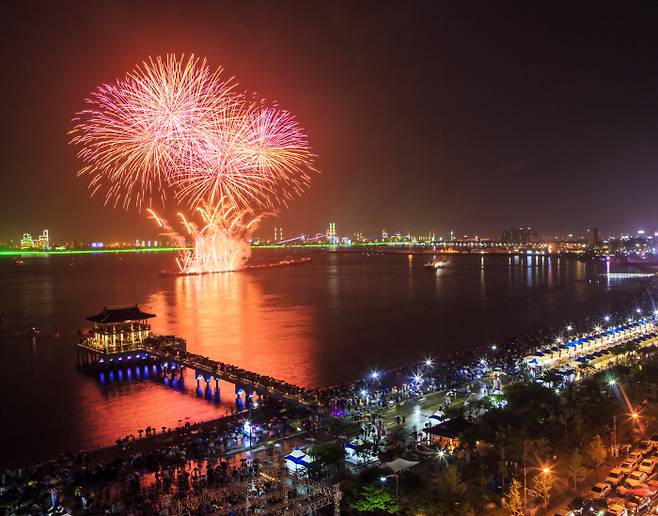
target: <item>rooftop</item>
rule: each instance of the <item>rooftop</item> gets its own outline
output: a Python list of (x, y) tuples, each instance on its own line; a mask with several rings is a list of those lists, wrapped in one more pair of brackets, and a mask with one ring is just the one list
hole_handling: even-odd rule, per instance
[(155, 314), (143, 312), (136, 304), (131, 306), (119, 307), (110, 308), (106, 307), (98, 314), (87, 317), (87, 320), (98, 323), (115, 323), (131, 321), (136, 321), (148, 319), (155, 317)]

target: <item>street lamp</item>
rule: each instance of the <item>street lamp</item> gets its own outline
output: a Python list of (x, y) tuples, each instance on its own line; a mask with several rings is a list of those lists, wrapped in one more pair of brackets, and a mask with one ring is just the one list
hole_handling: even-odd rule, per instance
[(567, 325), (566, 330), (568, 332), (572, 331), (573, 328), (572, 325)]
[(370, 376), (372, 380), (376, 380), (378, 379), (380, 374), (378, 371), (374, 370), (370, 373)]
[(426, 367), (430, 367), (430, 369), (433, 365), (433, 361), (430, 357), (426, 358), (424, 362)]
[(604, 318), (605, 322), (609, 322), (610, 320), (610, 316), (608, 315), (607, 314)]
[(493, 351), (496, 351), (497, 349), (497, 347), (494, 343), (491, 347), (492, 352)]

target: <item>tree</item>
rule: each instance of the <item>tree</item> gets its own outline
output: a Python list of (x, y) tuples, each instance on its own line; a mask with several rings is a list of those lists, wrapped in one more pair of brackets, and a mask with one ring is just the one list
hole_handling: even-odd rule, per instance
[(568, 460), (567, 467), (570, 476), (573, 480), (574, 485), (574, 489), (577, 489), (577, 484), (578, 480), (581, 476), (584, 470), (582, 463), (582, 455), (579, 449), (575, 449), (570, 455)]
[(551, 473), (541, 473), (537, 475), (533, 478), (532, 487), (534, 491), (536, 491), (543, 500), (545, 508), (547, 507), (551, 496), (551, 492), (553, 487), (553, 477)]
[(361, 512), (369, 512), (380, 511), (391, 514), (399, 512), (399, 508), (392, 495), (386, 490), (377, 486), (365, 485), (358, 491), (357, 498), (351, 505), (352, 508)]
[(313, 464), (317, 463), (322, 466), (327, 468), (328, 472), (333, 472), (337, 471), (344, 461), (344, 449), (339, 443), (321, 443), (314, 446), (311, 451), (311, 455), (316, 459)]
[(511, 487), (505, 496), (505, 507), (509, 516), (522, 516), (524, 512), (521, 491), (522, 487), (520, 482), (516, 479), (512, 479)]
[(601, 436), (597, 434), (592, 440), (589, 444), (587, 451), (588, 455), (595, 464), (597, 468), (601, 466), (605, 460), (607, 456), (607, 450), (605, 445)]
[(456, 501), (458, 499), (461, 492), (461, 475), (456, 465), (452, 464), (447, 466), (444, 470), (442, 470), (437, 480), (439, 494), (449, 503)]

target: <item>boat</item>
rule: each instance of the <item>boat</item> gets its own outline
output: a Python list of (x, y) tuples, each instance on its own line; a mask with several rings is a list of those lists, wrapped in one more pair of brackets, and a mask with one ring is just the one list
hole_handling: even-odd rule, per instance
[(444, 259), (436, 259), (428, 262), (424, 264), (424, 268), (428, 270), (435, 270), (439, 269), (444, 268), (449, 264), (448, 260)]

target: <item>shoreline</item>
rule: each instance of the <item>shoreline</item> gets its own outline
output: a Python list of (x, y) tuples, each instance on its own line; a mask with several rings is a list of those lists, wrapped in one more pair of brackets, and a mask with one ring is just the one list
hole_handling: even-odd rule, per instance
[[(487, 356), (491, 366), (509, 368), (512, 364), (543, 343), (547, 342), (548, 334), (556, 332), (556, 327), (549, 326), (530, 334), (521, 334), (514, 337), (498, 341), (497, 346), (500, 353), (492, 357), (490, 346), (485, 343), (481, 343), (466, 350), (445, 353), (432, 358), (445, 370), (443, 375), (436, 373), (438, 379), (441, 375), (446, 385), (450, 385), (450, 380), (454, 380), (460, 371), (477, 363), (481, 356)], [(368, 378), (358, 378), (340, 383), (307, 390), (317, 394), (321, 403), (333, 396), (340, 396), (349, 391), (353, 392), (368, 385)], [(390, 368), (385, 371), (380, 371), (382, 387), (387, 383), (392, 385), (408, 376), (407, 371), (423, 366), (420, 359)], [(631, 300), (637, 304), (637, 296), (646, 294), (649, 287), (656, 286), (658, 282), (652, 279), (643, 281), (633, 292), (626, 294), (610, 311), (626, 311)], [(202, 428), (225, 425), (241, 418), (252, 409), (247, 409), (233, 414), (227, 414), (189, 424), (196, 428)], [(66, 452), (75, 454), (84, 453), (102, 455), (117, 453), (117, 445), (108, 444), (97, 447)], [(586, 327), (596, 315), (592, 314), (574, 325), (574, 334)], [(156, 443), (168, 438), (169, 434), (152, 436), (133, 441), (140, 443), (151, 439)], [(13, 462), (1, 465), (1, 468), (26, 466), (24, 465)], [(123, 439), (121, 435), (116, 439)]]

